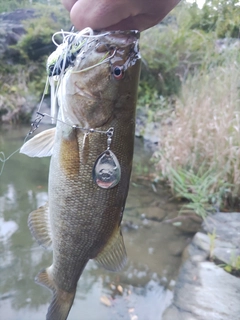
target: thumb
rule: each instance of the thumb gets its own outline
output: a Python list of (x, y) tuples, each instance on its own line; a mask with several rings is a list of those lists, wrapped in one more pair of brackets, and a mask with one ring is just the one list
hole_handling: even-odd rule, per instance
[(126, 19), (131, 15), (131, 8), (128, 1), (120, 1), (116, 0), (112, 1), (98, 0), (100, 1), (88, 0), (79, 0), (74, 3), (70, 13), (71, 20), (75, 27), (80, 30), (87, 27), (91, 27), (93, 29), (105, 29), (120, 22), (121, 20)]

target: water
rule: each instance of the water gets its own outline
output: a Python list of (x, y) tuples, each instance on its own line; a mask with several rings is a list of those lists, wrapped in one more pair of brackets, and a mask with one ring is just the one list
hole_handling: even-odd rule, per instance
[[(187, 237), (180, 233), (171, 224), (164, 224), (159, 220), (176, 216), (178, 208), (176, 204), (169, 202), (169, 195), (163, 188), (154, 192), (150, 181), (138, 178), (142, 172), (149, 173), (152, 166), (149, 162), (150, 153), (140, 140), (136, 140), (134, 166), (129, 194), (123, 220), (123, 233), (129, 260), (126, 268), (121, 273), (110, 273), (98, 267), (94, 262), (90, 261), (80, 279), (74, 304), (68, 319), (73, 320), (161, 320), (163, 312), (170, 303), (172, 298), (172, 288), (180, 265), (181, 253), (187, 242)], [(35, 284), (34, 278), (41, 269), (50, 265), (52, 260), (51, 252), (46, 251), (37, 245), (32, 238), (27, 226), (28, 214), (47, 201), (47, 182), (49, 159), (44, 158), (40, 159), (30, 158), (18, 153), (7, 162), (0, 180), (0, 319), (9, 320), (40, 320), (44, 319), (52, 294), (45, 288)], [(8, 155), (20, 146), (29, 128), (23, 127), (15, 128), (5, 127), (0, 132), (0, 149)], [(159, 211), (158, 218), (148, 219), (154, 211)]]

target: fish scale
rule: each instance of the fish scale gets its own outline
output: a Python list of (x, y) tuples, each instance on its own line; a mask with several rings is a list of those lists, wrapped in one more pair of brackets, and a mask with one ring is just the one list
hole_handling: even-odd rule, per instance
[[(53, 262), (51, 266), (43, 270), (37, 275), (36, 282), (46, 287), (52, 291), (53, 297), (46, 316), (46, 320), (66, 320), (72, 305), (75, 295), (78, 281), (86, 265), (90, 259), (95, 259), (99, 265), (110, 271), (119, 271), (126, 263), (126, 252), (120, 226), (127, 196), (132, 165), (135, 125), (135, 115), (138, 83), (140, 68), (140, 58), (138, 50), (138, 43), (139, 33), (135, 31), (101, 33), (91, 40), (91, 46), (84, 45), (78, 51), (74, 65), (69, 65), (62, 76), (58, 94), (59, 112), (56, 127), (39, 134), (24, 144), (20, 151), (30, 156), (51, 156), (48, 191), (48, 204), (32, 212), (29, 216), (29, 227), (33, 236), (41, 246), (51, 248), (53, 252)], [(116, 181), (107, 182), (111, 174), (109, 167), (117, 172)], [(105, 175), (106, 182), (101, 177), (94, 178), (100, 168)], [(109, 137), (107, 133), (111, 127), (113, 131)], [(103, 160), (103, 167), (98, 167), (99, 162)], [(61, 64), (61, 56), (58, 56), (58, 63)], [(82, 51), (84, 47), (84, 57)]]

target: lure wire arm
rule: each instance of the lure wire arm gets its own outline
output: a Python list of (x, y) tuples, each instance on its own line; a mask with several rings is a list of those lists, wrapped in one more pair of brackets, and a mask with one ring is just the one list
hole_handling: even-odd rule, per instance
[(29, 135), (33, 134), (34, 131), (39, 128), (39, 125), (43, 118), (44, 118), (45, 114), (38, 112), (36, 112), (37, 116), (35, 120), (31, 123), (31, 128), (29, 132)]

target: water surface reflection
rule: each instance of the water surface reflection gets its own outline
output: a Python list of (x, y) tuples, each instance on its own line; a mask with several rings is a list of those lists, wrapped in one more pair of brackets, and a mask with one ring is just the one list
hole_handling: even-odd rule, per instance
[[(87, 266), (79, 282), (75, 301), (69, 316), (69, 320), (83, 319), (88, 320), (128, 320), (160, 320), (162, 313), (171, 301), (172, 295), (169, 284), (176, 276), (180, 260), (180, 253), (186, 243), (186, 238), (169, 225), (163, 224), (155, 219), (148, 219), (149, 208), (160, 208), (163, 215), (170, 218), (176, 215), (176, 205), (169, 203), (165, 191), (154, 193), (150, 183), (142, 181), (137, 178), (140, 170), (148, 171), (149, 167), (149, 156), (148, 149), (138, 139), (136, 143), (133, 176), (123, 222), (123, 232), (129, 259), (127, 267), (120, 273), (110, 273), (100, 268), (92, 261)], [(44, 319), (51, 295), (48, 290), (34, 283), (34, 278), (41, 269), (50, 265), (52, 260), (51, 252), (45, 251), (34, 242), (27, 227), (28, 213), (47, 202), (47, 182), (49, 159), (35, 159), (28, 158), (24, 155), (17, 154), (7, 162), (0, 180), (0, 318), (6, 320), (13, 320)], [(20, 146), (29, 128), (23, 127), (14, 129), (10, 127), (4, 127), (0, 133), (0, 149), (8, 155)]]

